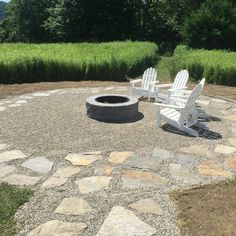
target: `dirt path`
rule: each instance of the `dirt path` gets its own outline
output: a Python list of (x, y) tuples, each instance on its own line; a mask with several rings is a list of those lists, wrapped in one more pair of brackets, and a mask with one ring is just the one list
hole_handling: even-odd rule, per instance
[[(0, 98), (4, 98), (8, 96), (14, 95), (18, 95), (32, 92), (37, 91), (44, 91), (53, 89), (76, 88), (83, 87), (87, 87), (110, 86), (129, 86), (129, 82), (123, 82), (101, 81), (89, 81), (75, 82), (71, 82), (65, 81), (67, 82), (46, 82), (38, 83), (26, 84), (22, 84), (4, 85), (0, 84)], [(204, 88), (204, 94), (212, 96), (216, 96), (223, 97), (234, 100), (236, 100), (236, 89), (235, 87), (231, 87), (215, 85), (206, 85)], [(188, 88), (191, 88), (195, 85), (192, 83), (190, 83)]]

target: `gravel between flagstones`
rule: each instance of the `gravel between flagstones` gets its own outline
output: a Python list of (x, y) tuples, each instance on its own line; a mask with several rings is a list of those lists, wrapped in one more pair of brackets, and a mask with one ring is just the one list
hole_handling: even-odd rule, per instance
[[(96, 168), (107, 162), (110, 153), (114, 151), (133, 151), (137, 157), (147, 158), (151, 157), (153, 150), (158, 147), (169, 151), (176, 155), (180, 154), (179, 149), (186, 146), (201, 144), (206, 145), (212, 153), (217, 144), (228, 144), (228, 138), (232, 137), (230, 127), (233, 127), (233, 123), (222, 119), (228, 109), (235, 108), (235, 104), (229, 102), (225, 103), (219, 103), (215, 102), (203, 108), (212, 116), (223, 120), (206, 122), (210, 130), (214, 132), (216, 136), (220, 134), (223, 138), (211, 139), (204, 137), (195, 138), (163, 130), (156, 127), (155, 109), (153, 104), (145, 101), (140, 101), (139, 110), (145, 116), (140, 120), (134, 123), (124, 124), (108, 124), (89, 119), (86, 114), (85, 101), (88, 96), (92, 96), (95, 92), (104, 93), (127, 93), (127, 91), (118, 91), (114, 89), (110, 91), (95, 89), (65, 89), (44, 97), (35, 97), (18, 107), (9, 107), (0, 113), (0, 143), (6, 143), (10, 146), (6, 150), (18, 149), (25, 153), (29, 157), (45, 157), (54, 162), (53, 171), (47, 174), (39, 174), (20, 167), (25, 160), (10, 161), (19, 169), (21, 173), (33, 176), (43, 176), (42, 180), (35, 186), (35, 196), (17, 212), (16, 219), (23, 225), (23, 229), (19, 235), (24, 235), (39, 225), (49, 220), (56, 219), (67, 221), (78, 221), (85, 222), (88, 227), (81, 236), (96, 235), (106, 217), (114, 206), (118, 205), (126, 207), (140, 198), (153, 198), (163, 210), (163, 215), (152, 217), (148, 214), (141, 214), (136, 211), (132, 210), (143, 221), (157, 229), (157, 235), (180, 235), (179, 229), (176, 225), (175, 212), (167, 192), (185, 185), (181, 183), (173, 182), (164, 187), (157, 189), (142, 189), (128, 190), (122, 188), (121, 181), (122, 165), (114, 166), (113, 177), (108, 190), (96, 192), (92, 194), (81, 194), (74, 180), (84, 177), (93, 176)], [(103, 159), (95, 164), (84, 168), (78, 175), (71, 177), (67, 183), (60, 187), (48, 190), (40, 189), (41, 184), (60, 166), (70, 164), (64, 159), (67, 154), (72, 153), (90, 152), (91, 151), (102, 151)], [(84, 200), (88, 201), (94, 211), (83, 216), (75, 216), (55, 215), (53, 212), (64, 197), (72, 196), (83, 196)], [(11, 101), (7, 104), (12, 104), (18, 100), (25, 100), (20, 96), (15, 96), (0, 101), (0, 102)], [(164, 177), (169, 178), (169, 173), (165, 164), (158, 173)], [(223, 155), (218, 155), (212, 159), (223, 162)], [(197, 157), (207, 161), (208, 157)], [(207, 176), (204, 183), (208, 182)], [(169, 126), (164, 127), (170, 130)]]

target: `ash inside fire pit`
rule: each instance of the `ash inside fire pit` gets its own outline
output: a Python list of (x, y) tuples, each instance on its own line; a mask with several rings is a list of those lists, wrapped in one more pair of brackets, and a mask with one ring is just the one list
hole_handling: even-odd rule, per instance
[(115, 123), (124, 123), (137, 121), (140, 117), (140, 113), (138, 111), (138, 101), (136, 98), (123, 95), (111, 94), (104, 94), (106, 95), (93, 96), (87, 99), (86, 101), (87, 113), (88, 117), (99, 121)]

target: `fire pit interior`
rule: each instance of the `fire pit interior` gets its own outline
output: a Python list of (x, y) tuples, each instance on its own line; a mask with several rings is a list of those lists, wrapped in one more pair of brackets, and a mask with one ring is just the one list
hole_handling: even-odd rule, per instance
[(91, 118), (99, 121), (115, 123), (124, 123), (137, 121), (139, 116), (138, 107), (138, 99), (124, 95), (112, 94), (104, 94), (106, 95), (101, 95), (89, 97), (86, 101), (87, 115)]

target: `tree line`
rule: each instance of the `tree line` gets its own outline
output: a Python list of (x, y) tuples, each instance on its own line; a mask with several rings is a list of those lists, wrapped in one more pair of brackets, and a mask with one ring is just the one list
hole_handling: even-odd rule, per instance
[(144, 40), (157, 42), (162, 51), (173, 48), (180, 43), (184, 43), (191, 47), (197, 48), (218, 49), (236, 49), (236, 0), (39, 0), (11, 0), (5, 10), (6, 17), (0, 23), (0, 42), (33, 42), (37, 43), (56, 42), (102, 42), (120, 40)]

